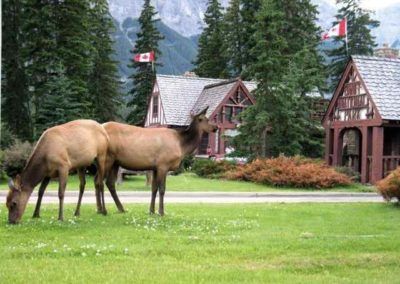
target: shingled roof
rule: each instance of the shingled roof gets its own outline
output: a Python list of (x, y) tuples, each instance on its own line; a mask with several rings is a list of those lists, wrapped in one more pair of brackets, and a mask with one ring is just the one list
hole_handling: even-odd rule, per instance
[[(191, 111), (195, 112), (205, 108), (206, 106), (210, 106), (207, 112), (208, 117), (216, 109), (226, 95), (236, 83), (238, 80), (229, 80), (206, 78), (183, 76), (161, 75), (157, 74), (157, 82), (159, 89), (160, 97), (163, 108), (166, 121), (168, 125), (175, 125), (180, 126), (187, 125), (190, 120), (190, 115)], [(243, 81), (247, 89), (251, 91), (256, 88), (255, 82)]]
[(352, 56), (352, 58), (377, 108), (382, 119), (393, 120), (400, 120), (400, 59), (392, 59), (376, 57), (360, 56)]

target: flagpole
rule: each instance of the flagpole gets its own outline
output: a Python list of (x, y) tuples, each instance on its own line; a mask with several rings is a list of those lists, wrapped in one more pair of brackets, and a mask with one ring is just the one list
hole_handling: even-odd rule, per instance
[(346, 46), (346, 52), (347, 56), (349, 56), (348, 49), (348, 35), (347, 22), (347, 18), (345, 18), (345, 22), (346, 26), (345, 24), (346, 29), (345, 32), (346, 36), (345, 40)]

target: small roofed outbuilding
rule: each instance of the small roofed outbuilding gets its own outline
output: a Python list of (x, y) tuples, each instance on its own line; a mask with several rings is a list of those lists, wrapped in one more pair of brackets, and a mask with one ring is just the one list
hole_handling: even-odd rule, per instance
[(216, 133), (204, 134), (199, 148), (196, 154), (203, 155), (210, 155), (218, 157), (224, 156), (229, 143), (227, 136), (231, 136), (236, 134), (236, 128), (240, 122), (237, 117), (245, 108), (255, 103), (255, 100), (251, 93), (257, 86), (254, 82), (237, 79), (230, 80), (207, 78), (203, 78), (192, 76), (183, 76), (161, 75), (157, 74), (156, 79), (150, 99), (145, 123), (145, 127), (160, 127), (183, 128), (189, 125), (191, 118), (191, 114), (195, 114), (208, 107), (206, 115), (212, 122), (218, 125), (218, 130)]
[(393, 59), (363, 56), (352, 56), (346, 66), (323, 119), (323, 123), (326, 132), (325, 149), (325, 159), (328, 164), (334, 166), (347, 166), (360, 173), (362, 183), (375, 183), (400, 165), (400, 59)]

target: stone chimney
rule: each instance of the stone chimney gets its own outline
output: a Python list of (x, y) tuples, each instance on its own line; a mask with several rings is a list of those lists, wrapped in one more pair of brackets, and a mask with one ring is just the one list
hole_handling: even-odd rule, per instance
[(198, 77), (195, 72), (187, 71), (183, 74), (183, 76), (188, 77)]
[(382, 47), (374, 50), (374, 55), (378, 57), (391, 58), (399, 58), (399, 50), (397, 49), (391, 48), (388, 43), (384, 43)]

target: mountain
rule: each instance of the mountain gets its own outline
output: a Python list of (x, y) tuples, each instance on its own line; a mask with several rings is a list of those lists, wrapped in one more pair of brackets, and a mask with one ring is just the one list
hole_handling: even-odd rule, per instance
[(383, 9), (377, 10), (375, 16), (380, 22), (380, 27), (376, 29), (373, 33), (377, 37), (377, 42), (381, 45), (384, 43), (393, 44), (396, 40), (400, 41), (400, 2), (387, 7)]
[[(159, 47), (162, 53), (161, 58), (158, 60), (163, 63), (163, 66), (157, 67), (157, 72), (164, 74), (181, 74), (193, 68), (192, 62), (197, 55), (197, 41), (195, 36), (191, 38), (183, 36), (167, 26), (160, 20), (157, 24), (157, 28), (165, 38), (161, 41)], [(139, 30), (139, 24), (137, 19), (126, 18), (121, 25), (116, 19), (114, 22), (116, 29), (113, 35), (114, 41), (115, 57), (114, 59), (119, 62), (119, 73), (123, 81), (126, 81), (128, 76), (131, 75), (133, 70), (127, 66), (133, 56), (130, 52), (133, 48), (137, 37), (136, 35)], [(129, 89), (131, 86), (125, 86), (124, 89)]]
[[(151, 2), (158, 12), (164, 24), (186, 37), (191, 37), (189, 36), (200, 34), (204, 26), (203, 18), (207, 7), (208, 0), (152, 0)], [(109, 4), (110, 13), (119, 23), (123, 23), (126, 18), (138, 18), (140, 14), (143, 3), (143, 0), (138, 0), (134, 1), (130, 0), (108, 0)], [(221, 0), (222, 5), (227, 6), (229, 0)]]
[[(189, 37), (195, 35), (200, 34), (204, 26), (204, 14), (208, 0), (152, 0), (152, 3), (158, 12), (160, 17), (164, 24), (184, 36)], [(400, 6), (399, 2), (385, 8), (379, 9), (375, 12), (375, 18), (381, 22), (381, 26), (374, 31), (374, 34), (377, 38), (377, 42), (381, 45), (384, 43), (391, 43), (400, 38)], [(111, 14), (119, 23), (123, 23), (126, 18), (138, 18), (143, 4), (143, 0), (131, 1), (133, 0), (108, 0)], [(332, 0), (312, 0), (313, 3), (317, 5), (320, 13), (318, 22), (323, 29), (330, 27), (336, 13), (337, 8)], [(229, 0), (220, 0), (222, 6), (227, 7)]]
[[(168, 74), (181, 74), (193, 68), (192, 63), (197, 54), (197, 45), (200, 34), (204, 26), (203, 18), (208, 0), (152, 0), (152, 3), (158, 12), (161, 20), (158, 23), (158, 27), (161, 33), (165, 36), (164, 40), (160, 42), (160, 49), (162, 53), (160, 60), (165, 66), (157, 68), (159, 73)], [(108, 0), (111, 14), (115, 20), (116, 30), (114, 34), (116, 55), (115, 59), (119, 61), (119, 73), (124, 80), (133, 71), (127, 67), (129, 60), (132, 56), (129, 51), (133, 49), (134, 44), (138, 30), (138, 22), (134, 19), (139, 17), (141, 9), (143, 4), (143, 0), (131, 1), (133, 0)], [(377, 11), (374, 17), (381, 22), (381, 26), (372, 32), (376, 36), (378, 44), (388, 43), (395, 47), (399, 48), (400, 42), (400, 3), (397, 3)], [(317, 22), (323, 30), (328, 29), (331, 25), (337, 10), (332, 0), (312, 0), (313, 3), (318, 6), (319, 14)], [(221, 4), (225, 7), (229, 4), (229, 0), (220, 0)]]

